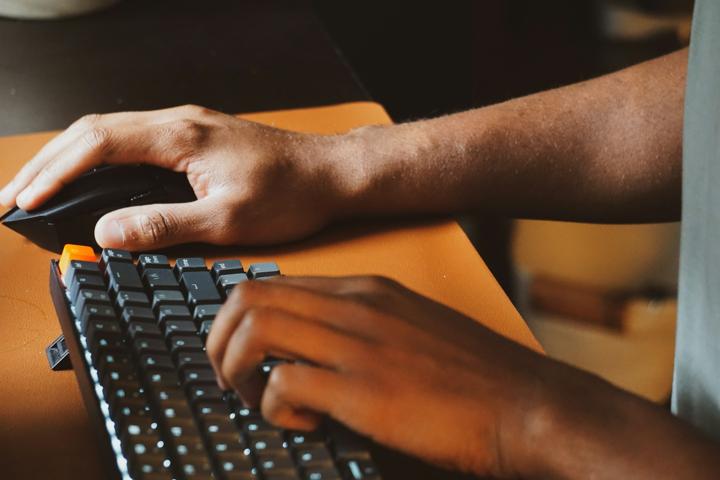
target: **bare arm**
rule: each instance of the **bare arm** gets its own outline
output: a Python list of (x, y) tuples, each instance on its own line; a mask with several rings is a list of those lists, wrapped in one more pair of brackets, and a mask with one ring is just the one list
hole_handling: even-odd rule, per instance
[(348, 135), (345, 153), (355, 167), (356, 194), (347, 207), (357, 213), (453, 212), (475, 210), (516, 217), (608, 222), (641, 222), (679, 220), (680, 203), (682, 122), (687, 50), (678, 52), (596, 79), (487, 107), (429, 120), (387, 127), (363, 128)]
[[(0, 204), (33, 210), (82, 172), (103, 163), (148, 163), (186, 173), (199, 200), (186, 204), (133, 207), (109, 213), (96, 225), (95, 236), (101, 246), (139, 250), (196, 241), (220, 244), (255, 244), (285, 242), (311, 234), (334, 219), (351, 216), (435, 212), (482, 211), (505, 216), (609, 222), (640, 222), (679, 219), (680, 204), (682, 116), (687, 52), (682, 51), (597, 79), (479, 109), (435, 119), (384, 127), (365, 127), (344, 135), (324, 136), (288, 132), (193, 106), (146, 112), (130, 112), (85, 116), (49, 143), (0, 192)], [(251, 234), (238, 226), (254, 224)]]

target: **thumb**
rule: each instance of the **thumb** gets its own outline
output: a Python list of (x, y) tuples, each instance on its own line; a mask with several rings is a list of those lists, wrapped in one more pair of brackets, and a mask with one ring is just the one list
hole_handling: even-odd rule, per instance
[(178, 244), (207, 241), (211, 228), (208, 222), (210, 218), (208, 206), (202, 199), (187, 203), (163, 204), (156, 204), (125, 208), (108, 213), (97, 222), (94, 233), (97, 243), (104, 248), (115, 248), (135, 251), (156, 249)]

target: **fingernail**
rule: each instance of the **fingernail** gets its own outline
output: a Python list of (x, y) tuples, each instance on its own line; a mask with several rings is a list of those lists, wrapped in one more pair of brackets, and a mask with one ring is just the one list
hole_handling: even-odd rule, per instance
[(124, 230), (121, 224), (116, 220), (112, 220), (98, 230), (96, 234), (97, 238), (96, 239), (98, 243), (105, 248), (119, 248), (124, 246), (125, 240)]

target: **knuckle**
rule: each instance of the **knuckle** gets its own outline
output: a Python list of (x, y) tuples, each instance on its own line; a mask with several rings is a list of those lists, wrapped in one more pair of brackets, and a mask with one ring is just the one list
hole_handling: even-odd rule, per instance
[(94, 126), (87, 129), (82, 136), (82, 140), (89, 149), (94, 150), (104, 150), (109, 146), (111, 137), (110, 129), (102, 127)]
[(174, 121), (171, 128), (174, 137), (183, 145), (193, 150), (205, 143), (209, 134), (209, 127), (201, 122), (193, 119), (184, 118), (179, 120)]
[(357, 283), (360, 290), (368, 292), (379, 292), (393, 288), (396, 284), (395, 282), (387, 277), (376, 275), (368, 275), (368, 276), (357, 277)]
[(252, 281), (247, 281), (240, 283), (233, 288), (230, 299), (237, 306), (249, 304), (252, 304), (258, 297), (261, 286)]
[(168, 212), (162, 212), (157, 210), (145, 215), (140, 216), (138, 223), (140, 234), (143, 238), (152, 241), (153, 243), (162, 241), (175, 235), (179, 232), (180, 223), (174, 215)]
[(268, 378), (267, 385), (268, 390), (279, 400), (282, 401), (289, 398), (292, 386), (293, 373), (290, 365), (284, 365), (276, 365), (272, 370)]
[(101, 118), (101, 114), (91, 113), (92, 114), (87, 114), (81, 117), (76, 121), (74, 125), (82, 127), (90, 128), (91, 127), (98, 124)]
[(196, 104), (185, 104), (179, 109), (184, 113), (191, 116), (199, 116), (209, 109)]
[(270, 317), (265, 309), (255, 307), (247, 310), (244, 314), (241, 323), (241, 327), (243, 331), (244, 337), (251, 340), (255, 338), (263, 338), (268, 335), (271, 325)]
[(234, 387), (240, 375), (239, 366), (234, 362), (223, 362), (219, 369), (221, 373), (223, 378), (227, 380)]

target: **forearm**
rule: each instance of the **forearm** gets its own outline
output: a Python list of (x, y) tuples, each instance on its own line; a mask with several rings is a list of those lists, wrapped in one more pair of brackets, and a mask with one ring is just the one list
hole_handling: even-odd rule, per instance
[(687, 52), (681, 51), (597, 79), (483, 108), (433, 119), (386, 127), (363, 128), (341, 137), (339, 160), (349, 191), (342, 210), (356, 214), (480, 211), (514, 217), (545, 218), (610, 222), (638, 222), (678, 219), (680, 207), (682, 118)]
[(637, 479), (669, 479), (684, 478), (705, 479), (716, 478), (720, 467), (720, 446), (660, 407), (609, 385), (590, 375), (573, 371), (569, 367), (561, 366), (562, 371), (553, 372), (548, 384), (563, 385), (539, 396), (543, 399), (540, 407), (527, 417), (520, 450), (527, 454), (518, 459), (516, 472), (525, 478), (598, 479), (632, 478)]

